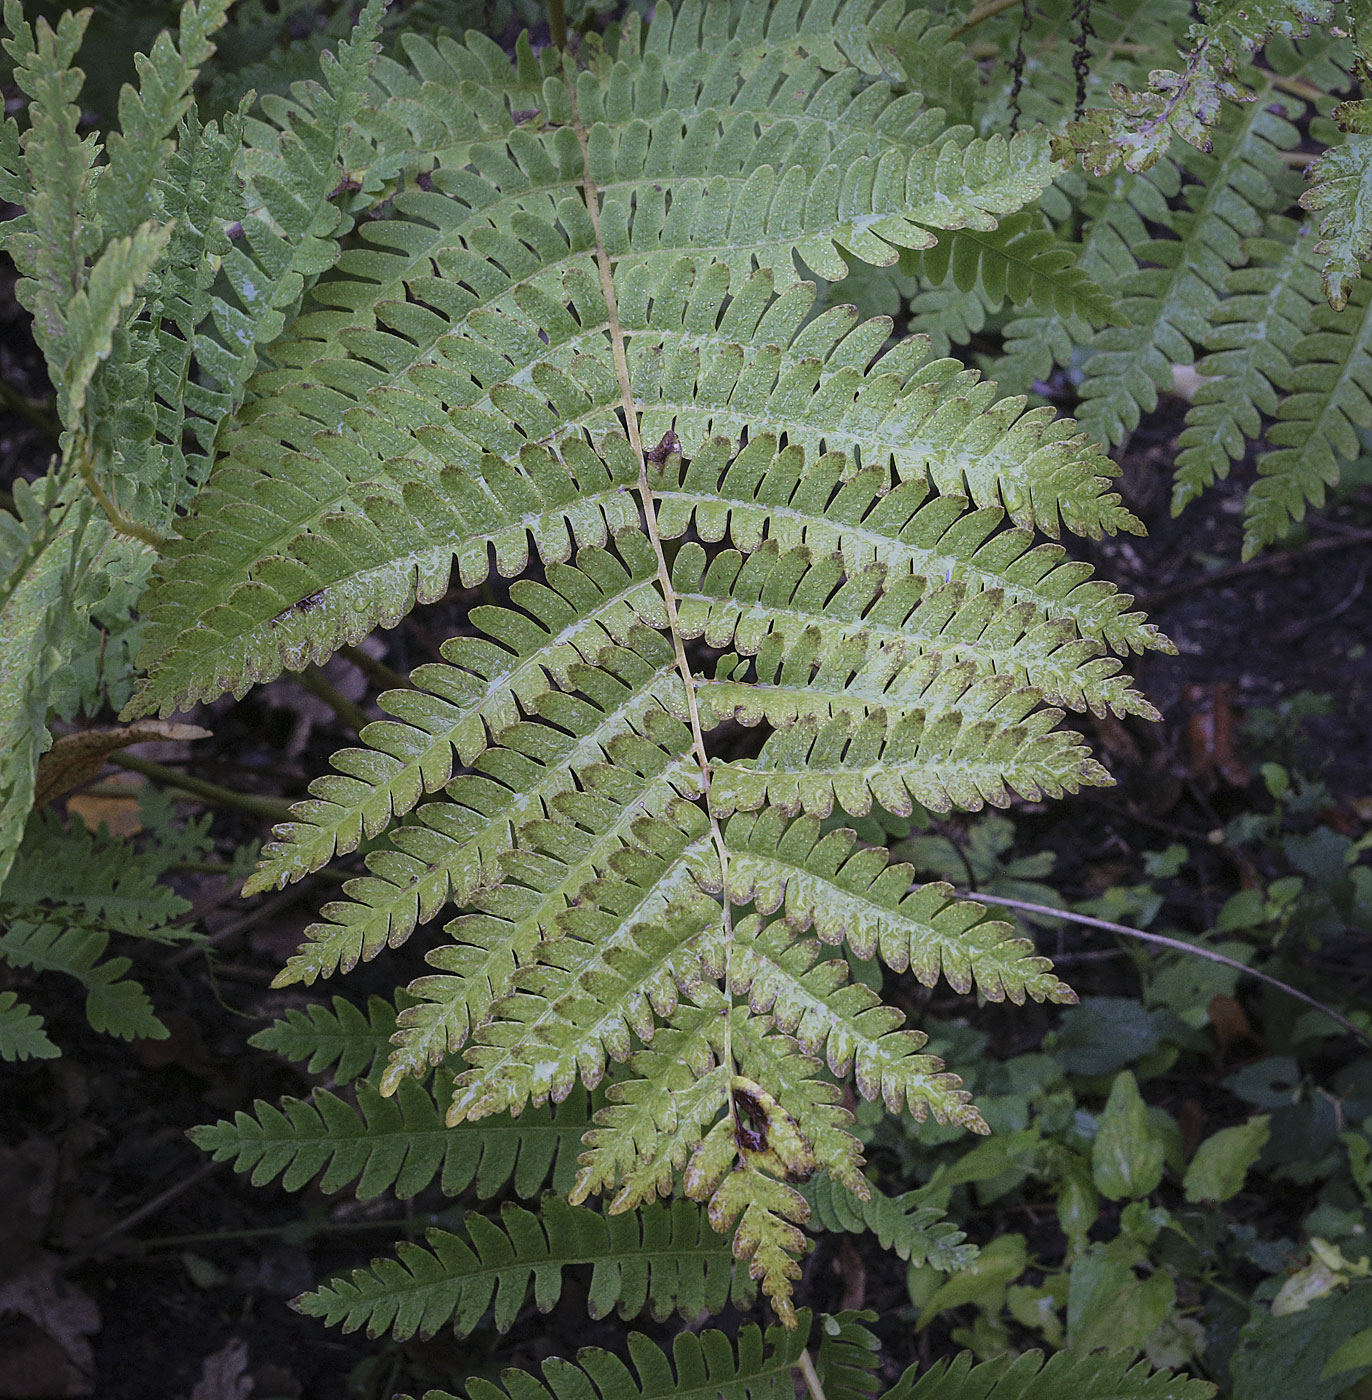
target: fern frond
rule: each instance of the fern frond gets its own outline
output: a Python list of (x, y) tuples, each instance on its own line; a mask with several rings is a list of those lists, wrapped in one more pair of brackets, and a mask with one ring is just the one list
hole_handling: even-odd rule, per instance
[[(271, 347), (147, 598), (147, 683), (129, 711), (189, 704), (301, 666), (447, 590), (527, 573), (504, 606), (471, 612), (481, 637), (451, 643), (280, 827), (251, 888), (283, 883), (387, 833), (277, 980), (310, 982), (402, 942), (450, 901), (460, 909), (399, 1013), (379, 1093), (407, 1095), (423, 1133), (360, 1087), (358, 1116), (326, 1092), (272, 1122), (284, 1151), (260, 1149), (259, 1167), (376, 1183), (438, 1170), (413, 1081), (453, 1054), (450, 1127), (547, 1105), (618, 1070), (585, 1141), (572, 1201), (606, 1193), (614, 1217), (679, 1189), (702, 1202), (787, 1322), (809, 1204), (793, 1187), (821, 1167), (858, 1198), (870, 1194), (836, 1075), (855, 1071), (859, 1094), (978, 1131), (986, 1126), (959, 1083), (822, 941), (839, 940), (999, 997), (1071, 995), (1004, 927), (875, 863), (845, 836), (818, 841), (817, 814), (997, 804), (1107, 781), (1057, 707), (1151, 714), (1106, 654), (1170, 646), (1113, 588), (1029, 532), (1100, 534), (1140, 528), (1111, 487), (1117, 468), (1086, 436), (910, 339), (888, 348), (893, 323), (834, 305), (819, 313), (796, 259), (832, 282), (855, 260), (887, 268), (946, 233), (991, 234), (1059, 174), (1039, 129), (1007, 139), (951, 125), (909, 88), (915, 69), (953, 42), (948, 32), (871, 0), (817, 0), (816, 5), (687, 6), (585, 48), (581, 67), (522, 41), (511, 59), (490, 41), (411, 40), (407, 62), (357, 63), (368, 97), (324, 145), (358, 165), (324, 234), (309, 306)], [(1010, 226), (984, 279), (1102, 319), (1096, 292), (1024, 223)], [(262, 158), (325, 109), (318, 90), (265, 105), (274, 127), (245, 122), (253, 200), (273, 199)], [(716, 753), (713, 732), (735, 717), (771, 728), (754, 759)], [(395, 201), (324, 271), (341, 228), (395, 181)], [(344, 1140), (378, 1125), (387, 1153), (319, 1155), (332, 1123)], [(415, 1269), (448, 1288), (439, 1254), (418, 1252)], [(261, 1123), (221, 1141), (251, 1159)]]
[[(1178, 166), (1168, 159), (1144, 173), (1115, 172), (1111, 177), (1089, 182), (1080, 203), (1086, 221), (1075, 264), (1094, 280), (1116, 287), (1138, 270), (1133, 251), (1151, 239), (1150, 224), (1172, 225), (1171, 205), (1181, 190)], [(1003, 333), (1003, 354), (993, 363), (996, 380), (1011, 391), (1028, 392), (1036, 381), (1048, 381), (1056, 367), (1068, 367), (1078, 350), (1090, 345), (1096, 332), (1083, 320), (1055, 315), (1022, 315), (1008, 322)], [(1121, 315), (1130, 316), (1129, 308), (1121, 304)]]
[(1157, 403), (1159, 391), (1171, 390), (1173, 364), (1192, 365), (1231, 270), (1246, 260), (1244, 239), (1262, 234), (1263, 216), (1277, 207), (1286, 174), (1280, 155), (1300, 141), (1282, 95), (1267, 82), (1258, 101), (1228, 111), (1216, 134), (1214, 155), (1187, 153), (1184, 168), (1196, 178), (1183, 189), (1184, 211), (1172, 213), (1165, 221), (1180, 237), (1147, 241), (1131, 250), (1140, 261), (1155, 265), (1128, 274), (1122, 285), (1123, 309), (1133, 323), (1130, 330), (1108, 329), (1095, 336), (1081, 392), (1080, 422), (1103, 441), (1120, 442)]
[(512, 587), (511, 597), (521, 610), (480, 607), (471, 616), (488, 638), (453, 638), (441, 648), (447, 664), (426, 664), (411, 673), (413, 690), (387, 692), (378, 703), (393, 719), (368, 725), (360, 736), (367, 748), (341, 750), (331, 760), (344, 776), (316, 779), (310, 788), (315, 800), (296, 804), (297, 821), (277, 832), (277, 843), (266, 847), (260, 867), (244, 888), (248, 894), (314, 871), (413, 809), (422, 795), (444, 789), (453, 775), (454, 760), (469, 765), (491, 746), (494, 737), (513, 725), (558, 685), (566, 686), (573, 666), (595, 662), (611, 642), (628, 643), (640, 623), (661, 623), (659, 595), (646, 586), (657, 566), (647, 539), (636, 532), (623, 532), (616, 540), (616, 554), (596, 549), (582, 551), (575, 565), (551, 565), (545, 585), (523, 580)]
[(17, 1060), (55, 1058), (61, 1053), (47, 1036), (42, 1019), (12, 991), (0, 992), (0, 1059), (9, 1062)]
[(1196, 368), (1204, 380), (1195, 393), (1185, 429), (1179, 438), (1172, 501), (1174, 515), (1210, 485), (1227, 477), (1231, 461), (1244, 456), (1248, 441), (1262, 437), (1264, 417), (1275, 417), (1282, 397), (1296, 386), (1294, 349), (1312, 328), (1312, 310), (1320, 295), (1312, 236), (1283, 220), (1269, 221), (1270, 237), (1248, 241), (1249, 266), (1231, 272), (1225, 282), (1226, 297), (1215, 309), (1203, 343), (1207, 352)]
[(1065, 1350), (1045, 1359), (1041, 1352), (1030, 1351), (1013, 1358), (1007, 1356), (976, 1364), (971, 1354), (963, 1351), (952, 1362), (940, 1360), (917, 1378), (912, 1367), (886, 1394), (893, 1400), (1053, 1400), (1070, 1394), (1075, 1400), (1210, 1400), (1216, 1390), (1209, 1382), (1152, 1370), (1145, 1361), (1134, 1364), (1133, 1354), (1076, 1354)]
[(803, 1052), (824, 1060), (832, 1073), (841, 1078), (852, 1072), (859, 1094), (869, 1100), (882, 1099), (889, 1111), (899, 1114), (906, 1105), (918, 1120), (932, 1112), (937, 1121), (954, 1121), (970, 1127), (981, 1123), (978, 1113), (967, 1108), (968, 1095), (956, 1087), (960, 1081), (944, 1073), (938, 1059), (918, 1053), (928, 1037), (902, 1028), (904, 1017), (898, 1010), (881, 1005), (874, 991), (860, 983), (850, 982), (846, 959), (821, 956), (816, 940), (794, 938), (780, 921), (764, 925), (754, 916), (735, 925), (730, 991), (747, 997), (753, 1013), (770, 1015), (778, 1028), (794, 1037)]
[(1120, 662), (1100, 655), (1101, 642), (1077, 635), (1074, 621), (1060, 614), (1047, 617), (1026, 598), (1010, 604), (1001, 585), (979, 589), (971, 579), (946, 582), (878, 563), (846, 566), (841, 556), (814, 553), (807, 547), (782, 548), (768, 538), (748, 555), (726, 549), (708, 557), (694, 541), (682, 545), (672, 566), (679, 629), (686, 638), (702, 637), (710, 647), (758, 657), (777, 651), (792, 657), (800, 638), (818, 631), (826, 649), (869, 660), (879, 651), (893, 675), (922, 657), (939, 657), (944, 664), (969, 665), (980, 675), (1008, 674), (1041, 692), (1047, 702), (1072, 708), (1156, 718), (1156, 710), (1119, 674)]
[(999, 307), (1007, 301), (1017, 307), (1031, 304), (1043, 312), (1092, 324), (1128, 324), (1114, 297), (1077, 264), (1076, 249), (1062, 242), (1036, 215), (1023, 211), (1002, 220), (994, 231), (967, 229), (946, 233), (936, 245), (903, 263), (908, 272), (916, 269), (930, 285), (950, 284), (964, 294), (977, 290), (990, 308)]
[(73, 911), (63, 917), (59, 914), (43, 919), (12, 918), (0, 934), (0, 957), (17, 967), (66, 973), (80, 983), (86, 992), (85, 1011), (93, 1030), (123, 1039), (167, 1039), (169, 1030), (153, 1013), (151, 1003), (142, 985), (125, 976), (132, 963), (127, 957), (103, 958), (111, 936), (107, 931), (85, 922)]
[(1172, 645), (1139, 614), (1127, 611), (1132, 599), (1091, 576), (1088, 566), (1067, 560), (1060, 546), (1037, 545), (1026, 531), (996, 531), (1003, 517), (995, 509), (969, 510), (967, 500), (957, 493), (932, 497), (922, 482), (903, 482), (893, 488), (877, 468), (851, 473), (837, 453), (812, 462), (797, 448), (778, 449), (773, 438), (754, 438), (731, 460), (720, 443), (712, 443), (689, 462), (674, 458), (651, 470), (650, 483), (658, 504), (659, 527), (666, 538), (675, 539), (694, 529), (706, 543), (728, 537), (741, 552), (750, 553), (771, 538), (784, 550), (805, 544), (816, 554), (838, 554), (849, 571), (877, 563), (897, 574), (912, 573), (928, 584), (961, 580), (971, 589), (1000, 589), (1007, 603), (1028, 602), (1042, 618), (1068, 618), (1080, 636), (1097, 640), (1117, 651), (1167, 649)]
[(607, 1216), (551, 1198), (543, 1202), (537, 1215), (511, 1203), (502, 1207), (500, 1225), (474, 1212), (466, 1215), (466, 1238), (437, 1228), (427, 1231), (426, 1246), (401, 1242), (395, 1260), (379, 1259), (347, 1280), (338, 1278), (295, 1301), (298, 1310), (352, 1332), (363, 1326), (373, 1338), (389, 1330), (396, 1339), (432, 1336), (450, 1321), (458, 1335), (471, 1334), (494, 1301), (494, 1326), (507, 1331), (521, 1310), (531, 1282), (539, 1311), (550, 1311), (561, 1294), (564, 1269), (591, 1265), (587, 1309), (596, 1319), (617, 1310), (626, 1319), (647, 1310), (659, 1321), (675, 1311), (688, 1319), (723, 1308), (735, 1290), (733, 1259), (727, 1247), (709, 1227), (701, 1210), (685, 1201), (650, 1207), (633, 1216)]
[(712, 811), (722, 816), (772, 805), (786, 814), (829, 815), (836, 805), (853, 816), (865, 816), (875, 803), (898, 815), (909, 815), (915, 802), (940, 813), (956, 806), (975, 811), (987, 804), (1004, 808), (1016, 795), (1031, 801), (1110, 783), (1107, 772), (1090, 757), (1076, 734), (1053, 729), (1061, 712), (1032, 709), (1039, 697), (1033, 691), (1017, 694), (1004, 685), (963, 692), (967, 713), (951, 708), (927, 726), (919, 709), (894, 719), (876, 705), (857, 721), (842, 713), (826, 721), (806, 717), (774, 731), (757, 759), (719, 763), (710, 789)]
[(190, 909), (192, 905), (159, 880), (171, 862), (154, 843), (133, 851), (127, 841), (95, 837), (79, 822), (68, 831), (53, 813), (43, 813), (32, 820), (4, 890), (3, 905), (12, 909), (56, 904), (81, 909), (115, 933), (164, 939), (170, 935), (164, 927)]
[(1300, 199), (1301, 206), (1319, 216), (1319, 241), (1314, 251), (1324, 257), (1322, 277), (1325, 294), (1334, 311), (1344, 309), (1351, 289), (1361, 275), (1362, 263), (1372, 256), (1372, 222), (1368, 216), (1368, 196), (1372, 189), (1372, 138), (1365, 134), (1348, 134), (1340, 145), (1324, 150), (1306, 172), (1310, 185)]
[(921, 1203), (915, 1190), (893, 1198), (870, 1186), (866, 1199), (824, 1175), (798, 1187), (811, 1207), (811, 1226), (822, 1230), (855, 1233), (871, 1231), (885, 1250), (892, 1251), (913, 1266), (926, 1264), (948, 1273), (967, 1267), (976, 1258), (977, 1247), (965, 1242), (965, 1233), (943, 1218), (944, 1211)]
[(877, 1321), (877, 1313), (870, 1311), (846, 1311), (836, 1315), (822, 1315), (819, 1326), (819, 1340), (814, 1363), (826, 1400), (875, 1400), (879, 1387), (877, 1372), (880, 1362), (880, 1342), (865, 1324)]
[[(765, 1334), (754, 1324), (741, 1327), (736, 1340), (719, 1331), (680, 1332), (673, 1338), (671, 1357), (642, 1334), (631, 1333), (627, 1341), (630, 1365), (613, 1354), (594, 1347), (578, 1351), (576, 1363), (555, 1357), (543, 1363), (543, 1383), (524, 1372), (507, 1371), (502, 1387), (473, 1380), (466, 1395), (471, 1400), (580, 1400), (593, 1392), (607, 1400), (661, 1400), (700, 1393), (714, 1400), (790, 1400), (794, 1393), (794, 1373), (809, 1330), (809, 1315), (802, 1312), (798, 1330), (772, 1328)], [(444, 1392), (429, 1392), (424, 1400), (460, 1400)]]
[[(301, 949), (277, 977), (278, 986), (348, 969), (389, 946), (398, 946), (449, 898), (460, 905), (501, 881), (503, 859), (514, 850), (517, 829), (554, 816), (572, 800), (573, 774), (585, 769), (604, 779), (591, 787), (594, 831), (579, 850), (566, 850), (562, 877), (525, 908), (502, 895), (484, 913), (502, 924), (498, 931), (487, 928), (485, 919), (462, 923), (463, 941), (470, 946), (509, 948), (526, 954), (540, 938), (540, 910), (555, 911), (626, 838), (630, 821), (644, 812), (652, 813), (699, 786), (679, 756), (681, 728), (670, 716), (682, 708), (674, 661), (657, 634), (638, 632), (634, 638), (640, 649), (618, 648), (602, 653), (600, 666), (572, 672), (588, 698), (578, 703), (550, 694), (548, 708), (576, 716), (573, 730), (525, 721), (504, 732), (501, 745), (479, 756), (476, 773), (454, 779), (442, 800), (420, 808), (419, 823), (390, 833), (395, 851), (376, 851), (367, 860), (372, 875), (344, 884), (349, 901), (326, 904), (323, 913), (335, 922), (312, 926)], [(626, 779), (642, 806), (638, 812), (612, 806)], [(626, 766), (619, 776), (604, 772), (605, 763)], [(410, 1008), (401, 1024), (412, 1025), (420, 1009)]]
[(97, 249), (99, 229), (82, 217), (98, 149), (93, 138), (79, 137), (80, 110), (76, 103), (84, 76), (71, 66), (90, 17), (90, 10), (64, 13), (55, 31), (42, 18), (32, 27), (25, 21), (20, 0), (6, 0), (3, 18), (11, 36), (6, 45), (14, 62), (15, 82), (29, 99), (29, 129), (19, 138), (27, 173), (24, 217), (4, 227), (0, 243), (13, 257), (21, 275), (15, 289), (17, 299), (33, 314), (34, 337), (46, 354), (52, 354), (65, 336), (67, 306), (84, 281), (84, 260)]
[[(330, 1070), (335, 1083), (342, 1086), (369, 1075), (385, 1057), (396, 1027), (397, 1005), (377, 996), (370, 997), (365, 1012), (343, 997), (334, 996), (331, 1009), (323, 1003), (313, 1003), (303, 1009), (290, 1008), (282, 1019), (249, 1038), (250, 1046), (278, 1053), (286, 1059), (303, 1063), (308, 1074), (318, 1075)], [(402, 993), (400, 1004), (409, 1004)]]
[(1355, 460), (1362, 451), (1357, 429), (1372, 424), (1367, 397), (1372, 378), (1372, 286), (1360, 278), (1342, 313), (1320, 305), (1313, 310), (1311, 332), (1295, 344), (1290, 395), (1281, 402), (1266, 436), (1271, 449), (1258, 458), (1258, 475), (1245, 504), (1244, 557), (1250, 557), (1303, 518), (1308, 504), (1322, 505), (1327, 489), (1339, 482), (1341, 461)]
[(943, 883), (916, 885), (913, 867), (890, 862), (884, 850), (860, 848), (852, 833), (839, 828), (821, 836), (819, 820), (805, 816), (788, 823), (774, 811), (732, 817), (724, 830), (729, 853), (729, 898), (737, 905), (753, 904), (764, 916), (781, 910), (786, 925), (797, 934), (812, 930), (826, 944), (846, 943), (860, 958), (878, 957), (896, 972), (912, 970), (924, 985), (934, 985), (941, 973), (957, 991), (965, 994), (975, 986), (988, 999), (1075, 1001), (1075, 997), (1027, 941), (1014, 936), (1013, 925), (990, 918), (982, 905), (954, 898), (951, 887)]
[(50, 476), (31, 486), (21, 478), (12, 487), (17, 516), (0, 512), (0, 886), (6, 881), (21, 842), (32, 803), (38, 759), (49, 746), (48, 713), (75, 627), (100, 590), (99, 562), (111, 545), (111, 531), (94, 514), (88, 498), (64, 499), (58, 478)]
[(121, 94), (118, 113), (120, 130), (111, 134), (106, 147), (107, 167), (102, 173), (94, 204), (106, 237), (129, 236), (146, 218), (154, 187), (175, 148), (170, 138), (192, 105), (192, 89), (200, 69), (216, 48), (210, 38), (225, 22), (230, 0), (183, 0), (175, 41), (166, 30), (159, 35), (149, 54), (135, 56), (139, 87), (126, 84)]
[(236, 1172), (250, 1172), (253, 1185), (262, 1185), (280, 1176), (285, 1190), (298, 1190), (319, 1176), (319, 1189), (332, 1193), (352, 1184), (357, 1199), (367, 1200), (389, 1190), (403, 1200), (416, 1195), (437, 1179), (444, 1195), (456, 1196), (473, 1184), (479, 1197), (490, 1197), (508, 1185), (521, 1197), (533, 1197), (549, 1183), (565, 1194), (575, 1173), (575, 1153), (589, 1121), (585, 1094), (575, 1094), (555, 1109), (530, 1108), (516, 1120), (490, 1119), (454, 1130), (445, 1126), (433, 1092), (408, 1078), (393, 1097), (383, 1097), (366, 1081), (356, 1086), (356, 1106), (325, 1089), (317, 1089), (310, 1100), (284, 1099), (280, 1107), (258, 1100), (251, 1115), (240, 1110), (233, 1119), (191, 1129), (191, 1139), (217, 1161), (231, 1161)]
[[(531, 291), (497, 322), (503, 354), (496, 358), (457, 323), (430, 351), (469, 365), (462, 373), (415, 358), (415, 346), (393, 332), (344, 339), (394, 366), (389, 384), (352, 362), (313, 362), (311, 372), (348, 389), (297, 398), (301, 407), (260, 418), (239, 443), (244, 462), (219, 469), (196, 525), (171, 547), (169, 571), (150, 593), (149, 650), (169, 655), (129, 713), (159, 705), (169, 708), (274, 675), (358, 637), (361, 617), (386, 623), (444, 590), (454, 556), (464, 585), (483, 581), (492, 544), (498, 572), (508, 576), (524, 569), (529, 532), (550, 564), (567, 559), (567, 535), (581, 548), (634, 526), (621, 491), (633, 466), (612, 431), (590, 448), (582, 435), (615, 428), (619, 389), (612, 366), (603, 297), (593, 283), (569, 279), (570, 309)], [(757, 273), (733, 291), (723, 264), (700, 271), (683, 260), (658, 273), (630, 264), (617, 279), (617, 303), (645, 441), (676, 440), (687, 455), (706, 455), (712, 434), (772, 433), (808, 453), (844, 451), (869, 468), (1004, 507), (1021, 524), (1091, 533), (1139, 528), (1108, 486), (1118, 468), (1067, 424), (996, 393), (952, 361), (927, 361), (915, 341), (877, 358), (891, 327), (882, 317), (859, 325), (851, 308), (835, 308), (806, 325), (814, 290), (800, 286), (775, 297), (770, 273)], [(397, 326), (433, 341), (435, 316), (426, 310), (420, 327), (407, 312)], [(454, 295), (411, 278), (411, 291), (450, 307)], [(436, 393), (459, 406), (440, 419), (418, 400)], [(201, 618), (197, 599), (207, 589), (230, 601)], [(507, 382), (528, 374), (538, 393)], [(230, 533), (221, 522), (237, 511), (242, 524)], [(367, 614), (358, 613), (360, 595), (377, 600)], [(346, 434), (321, 433), (342, 420)]]

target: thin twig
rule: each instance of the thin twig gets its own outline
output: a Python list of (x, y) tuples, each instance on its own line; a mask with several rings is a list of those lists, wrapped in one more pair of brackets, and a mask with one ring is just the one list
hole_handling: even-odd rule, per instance
[(1285, 564), (1294, 564), (1310, 554), (1354, 546), (1372, 544), (1372, 530), (1363, 530), (1332, 538), (1310, 541), (1295, 550), (1263, 555), (1259, 558), (1224, 567), (1135, 599), (1135, 604), (1139, 609), (1151, 612), (1156, 610), (1160, 604), (1172, 601), (1191, 592), (1243, 577)]
[(958, 891), (962, 896), (980, 903), (998, 905), (1026, 912), (1046, 915), (1197, 956), (1228, 967), (1261, 981), (1306, 1004), (1330, 1018), (1366, 1044), (1372, 1047), (1372, 1037), (1343, 1015), (1286, 982), (1204, 946), (1158, 934), (1143, 931), (1115, 922), (1017, 899), (978, 892)]
[(160, 1210), (172, 1200), (216, 1171), (221, 1163), (212, 1161), (204, 1164), (189, 1176), (185, 1177), (84, 1244), (88, 1252), (132, 1228)]
[(1021, 0), (989, 0), (985, 4), (973, 9), (964, 23), (953, 31), (951, 38), (957, 39), (987, 20), (1021, 3)]

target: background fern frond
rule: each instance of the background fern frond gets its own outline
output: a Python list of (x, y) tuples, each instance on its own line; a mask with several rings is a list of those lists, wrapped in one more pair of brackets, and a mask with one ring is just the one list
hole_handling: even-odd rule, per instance
[(309, 1100), (285, 1099), (279, 1107), (258, 1100), (253, 1112), (192, 1130), (192, 1140), (219, 1161), (232, 1161), (235, 1171), (250, 1172), (253, 1185), (262, 1185), (280, 1176), (285, 1190), (298, 1190), (318, 1176), (320, 1189), (330, 1193), (351, 1185), (358, 1199), (370, 1199), (388, 1190), (407, 1200), (437, 1180), (445, 1195), (455, 1196), (472, 1185), (483, 1199), (510, 1185), (519, 1197), (533, 1197), (548, 1184), (565, 1194), (576, 1172), (575, 1154), (588, 1122), (586, 1095), (579, 1091), (555, 1109), (531, 1107), (515, 1120), (490, 1119), (453, 1129), (445, 1127), (437, 1098), (449, 1094), (450, 1076), (434, 1091), (407, 1077), (394, 1097), (382, 1097), (369, 1082), (357, 1084), (354, 1104), (322, 1088)]
[(93, 1030), (124, 1039), (167, 1039), (169, 1030), (153, 1013), (151, 1002), (141, 984), (125, 976), (132, 964), (127, 957), (104, 958), (111, 937), (108, 932), (73, 912), (64, 915), (60, 912), (45, 919), (9, 918), (0, 934), (0, 958), (18, 967), (66, 973), (80, 983), (86, 993), (85, 1011)]
[[(809, 1314), (801, 1314), (801, 1326), (794, 1331), (771, 1327), (765, 1335), (752, 1323), (741, 1328), (736, 1341), (720, 1331), (683, 1332), (674, 1337), (670, 1356), (642, 1334), (630, 1334), (627, 1345), (631, 1366), (610, 1352), (591, 1347), (578, 1351), (576, 1363), (555, 1357), (544, 1363), (542, 1383), (523, 1371), (508, 1373), (503, 1388), (472, 1380), (465, 1400), (580, 1400), (591, 1388), (606, 1400), (667, 1400), (688, 1390), (705, 1389), (722, 1400), (790, 1400), (794, 1392), (794, 1372), (809, 1329)], [(444, 1392), (429, 1392), (424, 1400), (460, 1400)]]
[(289, 1008), (282, 1019), (251, 1037), (248, 1042), (256, 1048), (273, 1051), (290, 1060), (303, 1063), (307, 1074), (318, 1075), (330, 1071), (335, 1084), (345, 1085), (359, 1078), (369, 1076), (386, 1054), (396, 1027), (397, 1005), (409, 1004), (403, 992), (395, 1003), (377, 996), (370, 997), (365, 1011), (339, 995), (333, 998), (331, 1007), (319, 1001), (301, 1009)]
[(450, 1322), (460, 1336), (472, 1332), (494, 1300), (494, 1326), (507, 1331), (521, 1309), (531, 1282), (539, 1311), (549, 1311), (561, 1294), (563, 1272), (567, 1267), (592, 1265), (587, 1308), (594, 1318), (616, 1310), (627, 1319), (647, 1309), (659, 1320), (675, 1311), (688, 1318), (722, 1309), (736, 1288), (732, 1252), (707, 1223), (701, 1209), (685, 1201), (645, 1208), (635, 1215), (608, 1216), (549, 1197), (536, 1215), (510, 1203), (502, 1208), (500, 1225), (474, 1212), (466, 1217), (467, 1238), (437, 1229), (428, 1231), (426, 1246), (402, 1243), (394, 1260), (374, 1260), (371, 1268), (325, 1285), (295, 1301), (299, 1310), (351, 1331), (364, 1326), (372, 1337), (389, 1330), (397, 1339), (431, 1336)]
[(814, 1363), (826, 1400), (874, 1400), (880, 1387), (877, 1373), (880, 1362), (880, 1342), (865, 1324), (877, 1321), (877, 1313), (868, 1311), (845, 1311), (836, 1315), (822, 1315), (819, 1321), (819, 1337)]
[(883, 1249), (891, 1250), (914, 1267), (925, 1263), (945, 1272), (953, 1272), (968, 1266), (977, 1256), (977, 1246), (965, 1242), (965, 1233), (943, 1218), (944, 1211), (921, 1203), (915, 1190), (894, 1198), (870, 1186), (866, 1200), (826, 1175), (818, 1176), (798, 1188), (812, 1207), (811, 1225), (822, 1230), (855, 1233), (867, 1231), (875, 1234)]
[(1144, 1363), (1132, 1364), (1132, 1355), (1056, 1353), (1045, 1360), (1041, 1352), (1031, 1350), (1015, 1358), (1003, 1357), (975, 1364), (970, 1353), (964, 1352), (951, 1362), (940, 1360), (922, 1375), (916, 1376), (912, 1367), (886, 1394), (894, 1400), (1050, 1400), (1067, 1394), (1085, 1400), (1210, 1400), (1216, 1389), (1207, 1381), (1175, 1376), (1165, 1370), (1153, 1371)]

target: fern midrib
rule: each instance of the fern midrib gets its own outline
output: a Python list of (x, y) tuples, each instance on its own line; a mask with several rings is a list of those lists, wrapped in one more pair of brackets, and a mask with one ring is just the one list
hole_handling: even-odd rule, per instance
[[(603, 239), (600, 218), (600, 195), (590, 169), (588, 134), (577, 115), (577, 136), (584, 163), (584, 196), (594, 231), (596, 261), (610, 324), (611, 345), (630, 445), (639, 462), (638, 492), (643, 510), (647, 534), (654, 551), (671, 640), (686, 699), (693, 748), (700, 766), (702, 787), (701, 799), (720, 870), (721, 891), (720, 904), (723, 935), (723, 988), (729, 988), (733, 940), (732, 912), (726, 894), (728, 879), (728, 851), (723, 832), (709, 800), (713, 765), (704, 739), (695, 687), (695, 677), (686, 654), (671, 573), (657, 522), (655, 496), (649, 479), (647, 458), (641, 440), (637, 406), (630, 377), (623, 329), (617, 313), (617, 297), (612, 263)], [(731, 1039), (732, 1017), (726, 1013), (723, 1058), (726, 1067), (734, 1064)], [(727, 1108), (732, 1129), (737, 1130), (737, 1109), (730, 1094)], [(567, 75), (575, 113), (576, 109), (575, 86)], [(726, 1001), (732, 1007), (732, 994), (726, 991)]]

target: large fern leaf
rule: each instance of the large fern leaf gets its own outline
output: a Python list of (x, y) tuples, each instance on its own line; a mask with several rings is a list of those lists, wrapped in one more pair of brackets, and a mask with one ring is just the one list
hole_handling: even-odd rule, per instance
[[(398, 1013), (381, 1094), (359, 1087), (359, 1115), (330, 1093), (211, 1132), (204, 1142), (264, 1174), (412, 1189), (440, 1168), (434, 1104), (412, 1081), (453, 1055), (445, 1121), (459, 1131), (612, 1081), (587, 1133), (571, 1200), (607, 1194), (611, 1217), (680, 1190), (701, 1203), (786, 1321), (811, 1204), (796, 1188), (820, 1167), (859, 1199), (871, 1194), (834, 1076), (852, 1075), (860, 1096), (983, 1132), (966, 1090), (826, 944), (995, 998), (1072, 999), (1043, 959), (943, 885), (910, 890), (911, 873), (817, 823), (833, 814), (1003, 805), (1109, 781), (1076, 735), (1059, 729), (1063, 707), (1151, 715), (1109, 654), (1170, 645), (1112, 588), (1035, 536), (1138, 529), (1110, 485), (1116, 468), (1083, 434), (909, 339), (890, 346), (892, 322), (832, 306), (818, 314), (800, 265), (834, 281), (856, 260), (883, 267), (956, 231), (990, 235), (1057, 175), (1041, 130), (981, 139), (924, 105), (904, 70), (912, 33), (885, 6), (817, 6), (696, 7), (625, 28), (612, 58), (590, 44), (582, 69), (520, 44), (512, 61), (486, 42), (414, 41), (408, 71), (387, 60), (347, 138), (373, 162), (359, 183), (418, 171), (402, 154), (426, 130), (425, 176), (396, 195), (391, 217), (364, 224), (271, 352), (148, 597), (148, 682), (130, 709), (179, 706), (298, 667), (447, 590), (530, 573), (412, 678), (280, 829), (249, 889), (282, 884), (384, 835), (277, 980), (310, 982), (402, 943), (450, 902), (460, 909)], [(1094, 315), (1087, 281), (1040, 257), (1050, 301)], [(389, 1318), (412, 1285), (389, 1273), (357, 1294), (357, 1316)], [(442, 1257), (450, 1245), (412, 1260), (441, 1297), (452, 1298)], [(733, 722), (765, 729), (749, 749), (718, 744)]]

